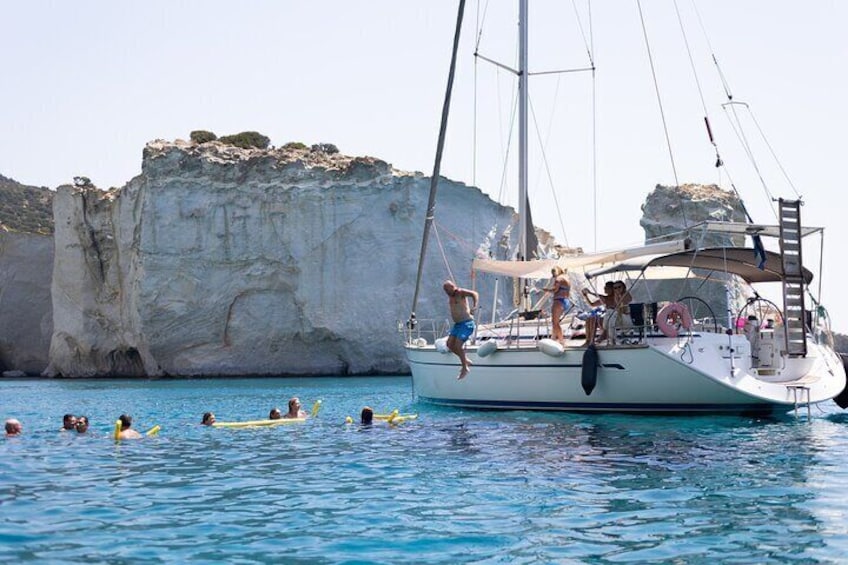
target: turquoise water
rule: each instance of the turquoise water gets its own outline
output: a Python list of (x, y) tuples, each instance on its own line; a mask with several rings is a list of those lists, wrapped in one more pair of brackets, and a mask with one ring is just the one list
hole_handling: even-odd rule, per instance
[[(813, 418), (659, 417), (447, 410), (413, 402), (409, 378), (252, 379), (156, 381), (0, 381), (0, 418), (16, 417), (24, 423), (24, 437), (0, 439), (0, 562), (392, 563), (713, 562), (839, 562), (848, 554), (848, 435), (848, 417), (833, 405), (813, 410)], [(313, 422), (261, 429), (211, 429), (197, 425), (204, 410), (214, 410), (219, 420), (260, 419), (295, 394), (307, 408), (319, 397), (324, 407)], [(342, 423), (367, 403), (380, 411), (417, 412), (420, 419), (393, 427), (381, 423), (368, 429)], [(130, 412), (141, 431), (160, 423), (160, 437), (117, 444), (107, 438), (116, 416)], [(90, 416), (92, 436), (58, 431), (65, 411)]]

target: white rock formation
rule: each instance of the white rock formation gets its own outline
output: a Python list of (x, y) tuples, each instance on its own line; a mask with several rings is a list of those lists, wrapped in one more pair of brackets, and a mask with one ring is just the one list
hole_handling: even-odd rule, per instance
[[(201, 144), (155, 141), (146, 146), (141, 174), (122, 188), (108, 192), (61, 186), (54, 200), (56, 251), (52, 293), (54, 330), (46, 375), (86, 376), (358, 374), (406, 371), (397, 322), (409, 316), (430, 180), (422, 175), (399, 172), (383, 161), (304, 150), (242, 150), (216, 142)], [(477, 189), (442, 179), (436, 215), (447, 259), (460, 284), (469, 285), (469, 265), (475, 249), (494, 225), (502, 230), (515, 222), (514, 211), (495, 203)], [(445, 319), (447, 312), (440, 282), (449, 275), (434, 239), (430, 244), (418, 317)]]
[(9, 369), (30, 374), (39, 374), (46, 367), (52, 329), (52, 309), (50, 292), (53, 266), (53, 240), (51, 236), (0, 231), (0, 372)]
[[(740, 199), (732, 192), (726, 191), (715, 185), (684, 184), (678, 187), (659, 185), (648, 195), (641, 209), (643, 214), (639, 224), (644, 228), (646, 242), (650, 242), (661, 236), (681, 232), (699, 222), (708, 221), (746, 221)], [(713, 239), (705, 239), (703, 245), (721, 245), (730, 243), (726, 238), (711, 236)], [(741, 240), (735, 243), (741, 246)]]
[[(643, 214), (639, 224), (644, 228), (646, 242), (651, 242), (662, 236), (673, 234), (683, 237), (688, 228), (702, 221), (746, 221), (741, 200), (732, 192), (726, 191), (715, 185), (684, 184), (678, 187), (659, 185), (647, 196), (642, 208)], [(730, 295), (721, 275), (713, 273), (710, 281), (702, 280), (693, 283), (693, 279), (682, 280), (652, 281), (646, 286), (641, 286), (634, 291), (634, 300), (638, 302), (655, 301), (659, 298), (665, 300), (678, 300), (684, 297), (696, 295), (704, 299), (714, 317), (723, 322), (739, 309), (747, 296), (748, 291), (735, 285), (730, 285)], [(704, 246), (745, 245), (743, 237), (732, 238), (717, 234), (704, 234), (696, 230), (688, 234), (695, 245)], [(705, 316), (706, 311), (698, 311), (695, 316)]]

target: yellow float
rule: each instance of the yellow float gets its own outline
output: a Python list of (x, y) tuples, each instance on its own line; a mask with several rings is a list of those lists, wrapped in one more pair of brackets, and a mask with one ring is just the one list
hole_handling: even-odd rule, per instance
[[(230, 428), (271, 427), (281, 425), (297, 423), (302, 423), (308, 420), (307, 416), (302, 418), (290, 418), (270, 419), (235, 422), (214, 422), (211, 427)], [(313, 405), (311, 412), (312, 417), (316, 417), (322, 405), (322, 400), (317, 400)]]
[[(390, 424), (396, 424), (417, 419), (418, 414), (403, 414), (402, 416), (396, 408), (391, 413), (385, 414), (374, 414), (372, 418), (376, 421), (384, 421)], [(345, 417), (345, 423), (350, 424), (354, 423), (354, 419), (350, 416)]]

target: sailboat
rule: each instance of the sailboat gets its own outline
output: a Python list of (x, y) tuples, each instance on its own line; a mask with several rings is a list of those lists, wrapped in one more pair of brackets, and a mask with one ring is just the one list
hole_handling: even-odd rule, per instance
[[(403, 329), (405, 351), (411, 369), (414, 392), (419, 400), (439, 405), (474, 408), (682, 414), (713, 413), (764, 414), (786, 412), (834, 399), (845, 400), (846, 371), (834, 345), (823, 307), (813, 300), (812, 273), (803, 265), (802, 240), (824, 230), (801, 225), (801, 200), (779, 200), (776, 225), (741, 222), (706, 221), (692, 227), (680, 238), (631, 248), (537, 260), (528, 248), (527, 163), (528, 0), (519, 0), (518, 114), (519, 130), (519, 248), (516, 262), (476, 258), (471, 269), (523, 281), (546, 279), (555, 266), (584, 274), (588, 281), (627, 277), (633, 290), (641, 283), (645, 302), (608, 305), (622, 315), (611, 318), (603, 340), (573, 332), (558, 342), (552, 339), (551, 320), (525, 304), (507, 320), (480, 326), (464, 348), (473, 366), (470, 375), (458, 380), (459, 359), (444, 346), (445, 330), (435, 331), (415, 319), (416, 289), (411, 318)], [(654, 281), (671, 277), (722, 285), (728, 298), (740, 288), (772, 282), (780, 286), (781, 306), (755, 292), (737, 308), (715, 313), (714, 298), (698, 296), (706, 284), (662, 285)], [(463, 8), (461, 1), (433, 185), (419, 264), (419, 282), (433, 208)], [(774, 238), (780, 251), (766, 251), (762, 238)], [(753, 245), (738, 246), (747, 237)]]

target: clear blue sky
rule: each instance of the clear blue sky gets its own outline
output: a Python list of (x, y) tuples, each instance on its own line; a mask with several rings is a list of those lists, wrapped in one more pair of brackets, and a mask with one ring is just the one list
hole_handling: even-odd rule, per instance
[[(53, 187), (85, 174), (101, 187), (120, 186), (140, 172), (142, 148), (148, 140), (186, 138), (192, 129), (208, 129), (220, 135), (257, 129), (278, 145), (291, 141), (335, 143), (345, 154), (378, 156), (400, 169), (431, 172), (456, 10), (455, 0), (342, 2), (246, 1), (51, 2), (32, 0), (2, 4), (2, 60), (0, 173), (24, 183)], [(846, 275), (841, 245), (848, 240), (842, 165), (846, 161), (848, 121), (848, 1), (711, 0), (697, 2), (710, 41), (737, 100), (748, 102), (804, 201), (804, 223), (826, 226), (824, 296), (838, 330), (848, 331), (848, 300), (836, 283)], [(597, 68), (597, 196), (603, 207), (596, 245), (601, 249), (641, 242), (640, 206), (655, 183), (674, 183), (635, 0), (592, 1), (592, 24)], [(530, 91), (541, 137), (546, 144), (547, 167), (539, 158), (536, 129), (531, 134), (535, 158), (530, 170), (536, 222), (573, 245), (595, 248), (591, 167), (591, 78), (586, 74), (535, 78)], [(458, 79), (443, 174), (499, 195), (508, 129), (513, 79), (489, 65), (478, 63), (478, 134), (476, 170), (473, 165), (473, 45), (478, 2), (469, 0)], [(671, 0), (643, 0), (643, 9), (668, 122), (680, 182), (721, 183), (703, 127), (703, 111)], [(722, 111), (723, 93), (691, 0), (678, 0), (716, 137), (726, 162), (756, 221), (772, 222), (768, 201)], [(586, 56), (574, 6), (588, 35), (587, 3), (532, 1), (532, 71), (586, 66)], [(480, 51), (510, 65), (515, 58), (514, 2), (490, 1)], [(794, 196), (766, 151), (759, 147), (758, 162), (773, 196)], [(817, 239), (804, 249), (812, 259), (819, 246)], [(514, 174), (508, 170), (506, 190), (514, 189)]]

